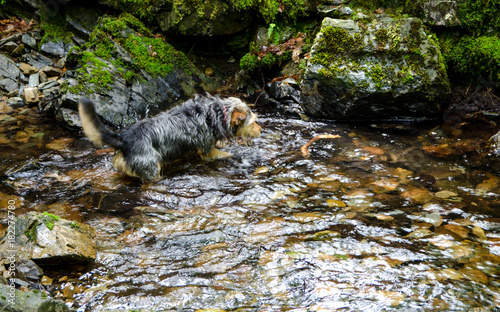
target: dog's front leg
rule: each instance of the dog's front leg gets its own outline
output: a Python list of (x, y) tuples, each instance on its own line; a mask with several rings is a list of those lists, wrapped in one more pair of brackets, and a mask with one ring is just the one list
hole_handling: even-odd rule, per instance
[(201, 152), (199, 153), (203, 161), (204, 160), (208, 160), (224, 158), (228, 158), (232, 156), (232, 154), (214, 148), (208, 153), (203, 153)]

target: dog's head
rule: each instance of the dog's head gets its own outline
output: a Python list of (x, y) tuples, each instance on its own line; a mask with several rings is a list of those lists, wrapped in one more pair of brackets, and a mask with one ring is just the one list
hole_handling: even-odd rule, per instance
[(256, 114), (252, 112), (248, 105), (239, 99), (234, 97), (230, 97), (225, 99), (227, 104), (227, 112), (228, 118), (227, 122), (229, 122), (232, 133), (236, 136), (240, 136), (244, 138), (248, 138), (259, 137), (261, 133), (261, 126), (256, 123), (257, 118)]

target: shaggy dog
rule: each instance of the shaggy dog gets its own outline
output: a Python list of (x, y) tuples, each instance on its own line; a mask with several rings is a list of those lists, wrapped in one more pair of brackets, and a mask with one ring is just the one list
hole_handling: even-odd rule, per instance
[(107, 144), (117, 150), (112, 163), (120, 171), (130, 176), (135, 177), (148, 181), (153, 181), (159, 179), (163, 166), (167, 163), (173, 161), (193, 152), (198, 153), (203, 160), (231, 157), (229, 153), (216, 149), (215, 146), (218, 141), (238, 136), (249, 138), (260, 136), (261, 127), (256, 123), (256, 116), (245, 103), (235, 97), (223, 98), (208, 95), (204, 96), (197, 95), (183, 104), (170, 110), (153, 117), (142, 120), (116, 133), (107, 129), (96, 112), (93, 103), (85, 97), (81, 98), (79, 105), (79, 112), (84, 132), (91, 142), (97, 145)]

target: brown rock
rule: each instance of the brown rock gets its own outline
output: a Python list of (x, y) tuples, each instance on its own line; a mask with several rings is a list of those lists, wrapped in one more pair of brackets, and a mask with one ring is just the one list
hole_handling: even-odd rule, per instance
[(26, 104), (33, 104), (38, 102), (39, 100), (39, 92), (37, 87), (26, 87), (24, 90), (23, 94), (24, 100)]

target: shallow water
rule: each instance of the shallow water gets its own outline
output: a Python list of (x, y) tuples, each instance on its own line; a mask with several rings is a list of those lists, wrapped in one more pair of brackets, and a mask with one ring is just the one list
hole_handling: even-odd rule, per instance
[[(45, 287), (52, 296), (65, 300), (80, 311), (133, 310), (193, 310), (214, 308), (243, 311), (284, 310), (308, 311), (498, 311), (500, 304), (500, 184), (498, 160), (483, 150), (485, 141), (498, 130), (495, 124), (476, 119), (451, 118), (441, 125), (345, 125), (323, 122), (308, 122), (260, 110), (261, 137), (248, 146), (233, 141), (224, 149), (234, 154), (234, 158), (206, 163), (196, 159), (173, 163), (159, 183), (145, 184), (119, 176), (111, 166), (112, 151), (93, 147), (79, 132), (62, 129), (56, 122), (32, 109), (21, 108), (9, 115), (0, 115), (1, 195), (15, 198), (19, 204), (18, 215), (32, 210), (45, 211), (94, 226), (97, 232), (98, 254), (96, 262), (88, 267), (69, 270), (47, 267), (45, 273), (57, 281), (59, 276), (69, 276), (67, 280)], [(341, 138), (320, 140), (312, 144), (309, 158), (301, 154), (300, 147), (318, 134), (338, 134)], [(0, 210), (3, 219), (6, 210)]]

